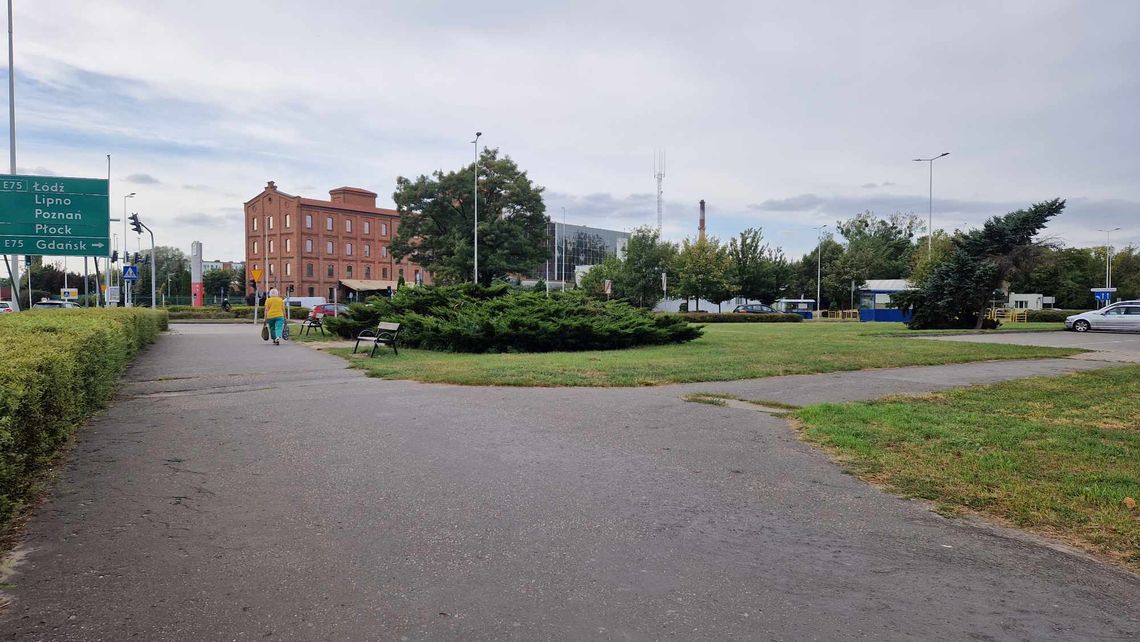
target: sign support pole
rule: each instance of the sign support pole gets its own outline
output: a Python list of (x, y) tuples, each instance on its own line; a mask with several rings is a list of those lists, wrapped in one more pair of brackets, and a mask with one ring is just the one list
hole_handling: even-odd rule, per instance
[[(10, 160), (10, 174), (15, 175), (17, 171), (16, 158), (15, 108), (14, 93), (14, 56), (12, 0), (8, 0), (7, 7), (8, 15), (8, 55), (9, 104)], [(13, 299), (12, 304), (15, 310), (19, 312), (19, 254), (12, 255), (12, 263), (9, 263), (9, 257), (5, 254), (5, 262), (8, 266), (9, 276), (12, 286)], [(31, 299), (30, 279), (29, 275), (29, 310), (32, 304)]]

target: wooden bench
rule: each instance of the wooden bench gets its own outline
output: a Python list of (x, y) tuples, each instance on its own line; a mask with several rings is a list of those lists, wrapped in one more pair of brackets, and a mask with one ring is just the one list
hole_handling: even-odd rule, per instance
[(364, 330), (357, 337), (353, 352), (355, 354), (362, 340), (371, 340), (373, 344), (369, 357), (373, 357), (379, 345), (383, 344), (391, 347), (394, 353), (398, 355), (397, 342), (400, 327), (400, 323), (384, 322), (380, 322), (377, 326), (375, 330)]
[(326, 335), (323, 329), (323, 315), (317, 315), (307, 316), (301, 325), (301, 335), (308, 334), (314, 328), (319, 329), (322, 336)]

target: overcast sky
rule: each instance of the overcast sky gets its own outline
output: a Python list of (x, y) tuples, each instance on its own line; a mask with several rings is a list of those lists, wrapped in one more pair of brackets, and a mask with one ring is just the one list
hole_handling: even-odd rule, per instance
[(129, 206), (154, 228), (158, 242), (188, 250), (191, 240), (203, 240), (207, 259), (242, 259), (241, 207), (272, 179), (286, 192), (320, 199), (342, 184), (369, 188), (389, 207), (396, 177), (453, 169), (471, 161), (473, 133), (515, 160), (545, 192), (549, 215), (575, 223), (625, 230), (656, 223), (653, 152), (665, 148), (665, 235), (675, 241), (695, 233), (699, 199), (708, 201), (708, 230), (724, 239), (752, 225), (795, 258), (815, 245), (815, 227), (863, 212), (927, 214), (928, 166), (910, 159), (951, 152), (934, 165), (934, 227), (957, 228), (1051, 197), (1068, 198), (1069, 208), (1047, 231), (1072, 246), (1104, 243), (1103, 228), (1119, 227), (1113, 244), (1140, 243), (1140, 5), (1135, 0), (990, 2), (856, 1), (810, 2), (534, 1), (464, 3), (361, 0), (14, 0), (18, 162), (20, 172), (103, 177), (111, 153), (112, 212), (120, 212), (125, 192), (139, 193)]

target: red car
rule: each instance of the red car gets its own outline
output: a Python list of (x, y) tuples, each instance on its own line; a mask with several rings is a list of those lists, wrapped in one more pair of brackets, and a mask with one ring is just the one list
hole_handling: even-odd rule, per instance
[(348, 307), (347, 305), (338, 303), (325, 303), (314, 306), (310, 311), (310, 317), (327, 316), (336, 316), (347, 311)]

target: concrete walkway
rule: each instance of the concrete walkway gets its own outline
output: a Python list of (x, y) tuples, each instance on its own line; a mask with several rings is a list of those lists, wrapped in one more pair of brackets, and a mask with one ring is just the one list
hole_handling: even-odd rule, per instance
[(620, 639), (895, 640), (930, 639), (1052, 640), (1131, 640), (1140, 628), (1140, 581), (1132, 574), (997, 528), (940, 518), (923, 505), (886, 495), (853, 478), (795, 438), (782, 420), (759, 412), (680, 402), (679, 395), (690, 390), (730, 390), (747, 397), (791, 402), (868, 397), (1109, 365), (1069, 359), (889, 370), (644, 389), (532, 389), (455, 387), (369, 379), (334, 357), (296, 345), (268, 346), (247, 326), (178, 326), (136, 362), (119, 401), (83, 430), (54, 496), (35, 513), (11, 576), (0, 631), (7, 640), (219, 640)]

